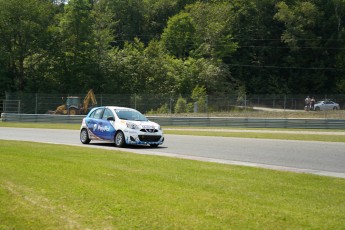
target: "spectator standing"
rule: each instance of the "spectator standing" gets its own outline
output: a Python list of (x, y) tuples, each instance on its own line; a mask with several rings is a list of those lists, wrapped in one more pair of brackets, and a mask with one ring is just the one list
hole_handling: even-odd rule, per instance
[(315, 100), (313, 96), (310, 101), (310, 110), (314, 110)]
[(307, 98), (305, 100), (305, 110), (308, 111), (310, 110), (310, 107), (311, 99), (308, 95)]

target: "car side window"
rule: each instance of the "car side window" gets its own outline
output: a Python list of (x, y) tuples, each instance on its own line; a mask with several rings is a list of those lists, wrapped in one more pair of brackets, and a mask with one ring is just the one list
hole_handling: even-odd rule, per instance
[(111, 117), (115, 118), (114, 117), (111, 111), (112, 110), (107, 109), (104, 110), (106, 111), (104, 111), (102, 119), (105, 120), (107, 120), (107, 118)]
[(93, 118), (95, 114), (96, 110), (92, 112), (89, 116), (91, 118)]
[(93, 118), (98, 119), (100, 119), (102, 115), (103, 109), (97, 109), (94, 114)]

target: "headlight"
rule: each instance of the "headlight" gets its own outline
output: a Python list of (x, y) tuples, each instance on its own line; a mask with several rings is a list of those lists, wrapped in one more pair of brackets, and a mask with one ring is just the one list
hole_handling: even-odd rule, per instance
[(136, 124), (129, 122), (126, 123), (127, 128), (132, 129), (139, 129), (139, 128)]

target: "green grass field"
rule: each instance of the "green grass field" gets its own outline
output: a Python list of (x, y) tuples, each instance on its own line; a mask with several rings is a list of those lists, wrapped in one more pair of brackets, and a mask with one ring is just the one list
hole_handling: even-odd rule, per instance
[(292, 140), (315, 141), (338, 142), (345, 142), (345, 135), (340, 135), (334, 134), (330, 135), (326, 135), (325, 131), (324, 134), (313, 134), (313, 130), (308, 133), (303, 133), (301, 134), (297, 132), (295, 133), (283, 133), (275, 132), (271, 130), (271, 132), (260, 132), (264, 130), (254, 130), (254, 132), (246, 132), (244, 129), (242, 133), (236, 130), (236, 132), (228, 131), (217, 131), (207, 130), (197, 131), (185, 129), (183, 130), (165, 130), (164, 132), (167, 134), (190, 135), (205, 136), (210, 136), (233, 137), (248, 138), (271, 139)]
[[(121, 152), (115, 149), (101, 150), (24, 142), (0, 141), (0, 229), (169, 229), (336, 229), (345, 229), (345, 179), (275, 171), (263, 169), (217, 164), (153, 156), (145, 156)], [(212, 127), (199, 130), (171, 127), (166, 127), (165, 134), (172, 134), (257, 138), (345, 142), (344, 134), (338, 135), (336, 130), (309, 130), (312, 133), (278, 133), (280, 129), (254, 129), (254, 133), (239, 129), (234, 130), (226, 129), (214, 131)], [(0, 122), (0, 127), (13, 127), (67, 129), (77, 130), (81, 126), (77, 124), (18, 123)], [(292, 129), (291, 131), (308, 131)], [(319, 134), (312, 134), (315, 131)]]
[(115, 149), (105, 150), (24, 142), (0, 141), (0, 229), (345, 229), (345, 180), (343, 179), (261, 169), (170, 158), (132, 154), (119, 151)]
[(27, 122), (0, 122), (0, 127), (7, 127), (26, 128), (40, 128), (59, 129), (64, 129), (77, 130), (79, 129), (81, 124), (75, 124), (57, 123), (53, 123)]

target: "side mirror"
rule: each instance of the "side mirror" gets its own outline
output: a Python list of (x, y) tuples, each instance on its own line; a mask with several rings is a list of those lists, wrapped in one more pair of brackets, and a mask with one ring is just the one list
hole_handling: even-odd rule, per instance
[(107, 120), (110, 121), (115, 121), (114, 117), (108, 117)]

